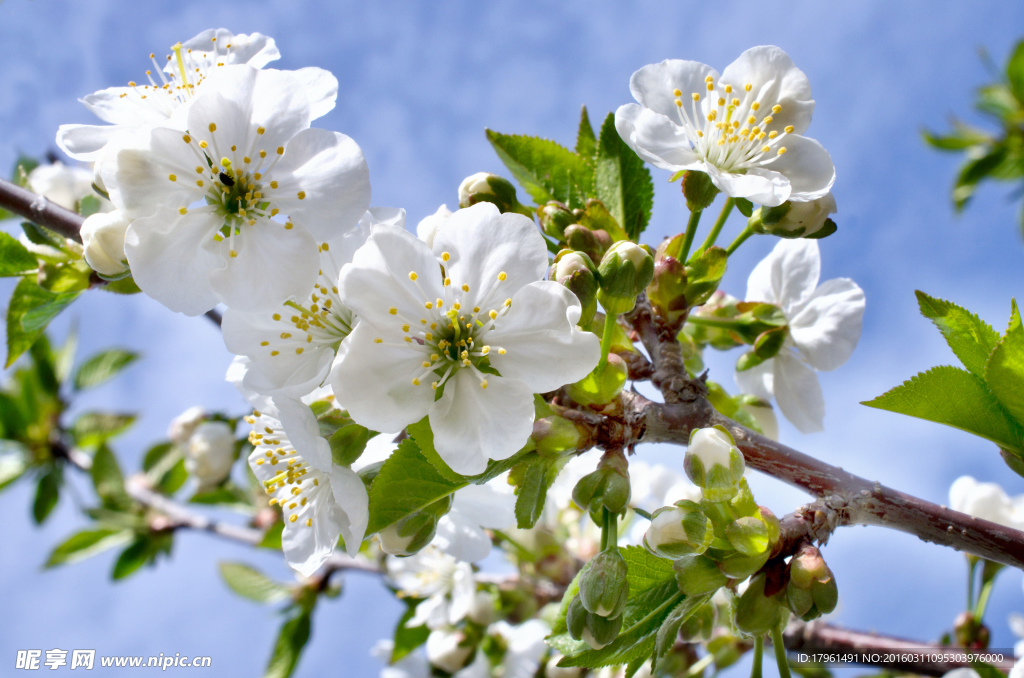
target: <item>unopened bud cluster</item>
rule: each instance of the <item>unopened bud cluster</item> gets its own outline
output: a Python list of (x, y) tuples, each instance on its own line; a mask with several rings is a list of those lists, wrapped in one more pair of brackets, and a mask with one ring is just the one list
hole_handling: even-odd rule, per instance
[(610, 450), (604, 454), (596, 470), (579, 480), (573, 490), (573, 500), (577, 505), (591, 513), (597, 523), (600, 519), (602, 507), (615, 515), (624, 511), (630, 499), (631, 492), (627, 461), (622, 450)]
[(514, 185), (500, 176), (484, 172), (480, 172), (464, 179), (459, 188), (459, 204), (462, 209), (483, 202), (488, 202), (494, 204), (503, 213), (513, 212), (523, 214), (532, 218), (532, 211), (519, 203)]
[(838, 226), (828, 217), (838, 210), (833, 194), (829, 193), (823, 197), (809, 202), (793, 202), (787, 201), (777, 207), (761, 207), (753, 212), (747, 225), (756, 232), (784, 238), (811, 238), (818, 239), (826, 237), (836, 232)]

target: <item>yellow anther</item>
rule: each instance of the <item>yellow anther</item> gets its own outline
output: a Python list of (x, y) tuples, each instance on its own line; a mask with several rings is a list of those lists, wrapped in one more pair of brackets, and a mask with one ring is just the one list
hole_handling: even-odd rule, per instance
[(713, 81), (713, 76), (709, 75), (707, 77), (706, 75), (705, 82), (708, 83), (712, 83)]
[(245, 156), (243, 159), (244, 164), (248, 164), (251, 163), (251, 159), (249, 157)]
[(443, 282), (443, 285), (446, 286), (446, 287), (451, 285), (451, 279), (447, 277), (446, 277)]
[(302, 200), (306, 197), (306, 193), (303, 191), (299, 191), (297, 194), (298, 200)]
[(456, 303), (453, 303), (452, 308), (457, 311), (461, 310), (461, 304), (458, 303), (458, 302), (454, 302)]
[(179, 213), (182, 215), (188, 214), (187, 213), (188, 211), (186, 207), (182, 207), (179, 209)]
[(499, 281), (505, 281), (507, 278), (507, 274), (503, 271), (497, 275)]
[(304, 348), (303, 347), (299, 347), (295, 349), (295, 353), (298, 354), (302, 354), (304, 350)]
[(277, 154), (279, 155), (283, 155), (284, 151), (284, 147), (283, 146), (279, 146), (276, 150)]
[(168, 177), (170, 181), (174, 182), (178, 179), (177, 178), (175, 174), (169, 174), (169, 176)]
[(490, 351), (490, 347), (485, 345), (482, 349), (481, 352), (484, 356), (488, 355), (489, 351)]
[(425, 336), (425, 340), (428, 341), (432, 341), (433, 339), (433, 335), (430, 333), (426, 333)]
[(497, 313), (495, 310), (491, 310), (489, 313), (489, 316), (492, 320), (497, 318)]
[(731, 101), (731, 105), (734, 106), (738, 106), (740, 101), (738, 98), (733, 98)]
[(266, 346), (270, 344), (269, 343), (268, 341), (262, 341), (260, 345), (262, 346)]
[[(294, 514), (290, 516), (289, 520), (292, 524), (296, 522), (298, 518), (297, 514)], [(290, 508), (294, 508), (295, 504), (293, 503)]]
[(271, 351), (271, 356), (277, 356), (279, 353), (280, 352), (276, 350), (272, 350), (274, 351)]
[(681, 108), (683, 104), (682, 100), (677, 98), (676, 100), (675, 98), (675, 105), (680, 108)]
[(255, 180), (259, 181), (261, 179), (262, 175), (261, 173), (257, 172), (253, 174), (253, 176)]
[(198, 187), (203, 187), (204, 185), (204, 184), (203, 180), (197, 180), (196, 183)]
[(329, 249), (329, 243), (325, 242), (323, 243), (322, 244), (322, 250), (324, 251), (328, 251)]
[(259, 152), (259, 155), (261, 159), (265, 158), (266, 156), (266, 151), (261, 149)]
[(756, 101), (752, 103), (751, 108), (753, 111), (757, 111), (760, 107), (760, 103)]
[(718, 100), (718, 106), (724, 106), (725, 104), (725, 99), (721, 97)]
[(217, 127), (216, 124), (211, 122), (208, 127), (208, 128), (211, 133), (216, 131)]
[(428, 310), (433, 308), (433, 303), (431, 302), (426, 302), (424, 305), (427, 310), (428, 308)]
[(676, 97), (680, 97), (682, 94), (681, 90), (677, 89), (674, 89), (673, 91), (673, 95)]
[(415, 271), (411, 271), (408, 275), (408, 276), (411, 281), (415, 281), (418, 279), (418, 275)]
[(439, 354), (433, 353), (430, 357), (431, 361), (435, 361), (439, 360)]
[(231, 151), (233, 152), (237, 151), (237, 147), (234, 145), (231, 146)]
[(768, 136), (770, 139), (774, 139), (778, 134), (778, 132), (776, 131), (771, 131), (768, 135)]
[[(271, 217), (275, 216), (279, 213), (279, 209), (275, 208), (272, 208), (270, 214)], [(286, 228), (290, 228), (290, 226), (286, 225)]]
[(725, 93), (728, 94), (732, 92), (733, 90), (732, 86), (730, 85), (726, 85), (725, 89)]
[(469, 288), (468, 284), (463, 284), (462, 286), (462, 290), (465, 292), (469, 292)]
[(312, 519), (307, 519), (306, 521), (306, 525), (307, 527), (311, 527), (312, 525)]
[(208, 145), (206, 141), (200, 141), (199, 146), (203, 149), (207, 148)]
[(511, 304), (511, 298), (509, 298), (504, 302), (504, 306), (508, 308)]
[(233, 249), (229, 251), (229, 253), (231, 258), (236, 258), (238, 253), (234, 250)]
[(769, 125), (773, 121), (773, 117), (771, 116), (766, 116), (763, 121), (762, 121), (765, 126)]
[(278, 182), (276, 181), (271, 181), (270, 183), (270, 187), (273, 189), (277, 189), (278, 187)]
[(420, 381), (418, 378), (414, 378), (412, 381), (412, 385), (416, 386), (420, 385)]
[(784, 127), (784, 131), (788, 134), (793, 132), (795, 128), (791, 125)]
[(781, 156), (782, 155), (786, 153), (787, 151), (786, 147), (780, 147), (777, 152), (777, 155)]
[(392, 315), (396, 315), (397, 313), (397, 309), (396, 307), (392, 307), (389, 309), (389, 313)]
[(445, 262), (449, 261), (450, 257), (450, 253), (446, 252), (442, 252), (442, 260)]
[(294, 226), (295, 225), (291, 222), (287, 222), (284, 226), (285, 230), (291, 230)]
[(699, 137), (703, 137), (703, 132), (699, 130), (697, 130), (697, 134)]
[(257, 130), (257, 134), (262, 135), (265, 133), (265, 128), (261, 126)]
[[(700, 100), (700, 94), (698, 93), (693, 93), (692, 95), (692, 99), (696, 102)], [(711, 89), (710, 85), (709, 84), (709, 89)]]
[(486, 389), (488, 385), (488, 383), (486, 379), (485, 379), (481, 381), (480, 385), (482, 389)]
[(190, 135), (186, 134), (182, 136), (184, 143), (190, 143), (191, 141), (191, 139)]
[(291, 333), (285, 332), (284, 332), (280, 334), (280, 337), (283, 339), (287, 339), (291, 337), (292, 336)]
[(226, 157), (223, 157), (220, 162), (221, 166), (225, 168), (230, 168), (232, 163), (230, 159)]
[(776, 114), (778, 114), (782, 109), (781, 105), (777, 104), (772, 107), (772, 112)]
[(748, 83), (744, 86), (745, 91), (749, 92), (752, 88), (752, 84)]
[(443, 305), (443, 301), (441, 298), (437, 298), (439, 299), (436, 299), (436, 307), (440, 309)]
[(379, 344), (383, 343), (383, 339), (381, 338), (375, 338), (374, 341), (374, 343)]
[(707, 85), (707, 90), (709, 91), (713, 91), (714, 86), (712, 82), (708, 82)]
[(405, 338), (404, 336), (404, 341), (406, 341), (408, 343), (412, 343), (413, 339), (412, 341), (411, 337), (406, 336)]
[(410, 330), (410, 325), (408, 324), (403, 324), (402, 326), (402, 330), (405, 332), (409, 332)]
[(756, 117), (752, 115), (748, 117), (747, 122), (752, 125), (756, 122)]
[(422, 367), (426, 368), (430, 367), (431, 363), (428, 361), (423, 361), (422, 363)]
[(504, 348), (500, 348), (499, 347), (498, 352), (500, 355), (504, 355), (506, 354), (506, 350)]
[(766, 145), (761, 148), (762, 153), (763, 152), (767, 152), (770, 150), (770, 146)]

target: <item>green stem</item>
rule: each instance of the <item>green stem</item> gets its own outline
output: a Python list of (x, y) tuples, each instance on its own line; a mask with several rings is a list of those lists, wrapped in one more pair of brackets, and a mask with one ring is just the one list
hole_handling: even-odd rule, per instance
[(694, 258), (698, 257), (705, 251), (714, 245), (732, 210), (735, 204), (734, 198), (728, 198), (725, 202), (717, 220), (708, 236), (700, 247), (694, 254)]
[(754, 641), (753, 656), (753, 660), (751, 674), (751, 678), (762, 678), (763, 643), (763, 636), (757, 636)]
[(605, 508), (605, 512), (608, 538), (604, 547), (605, 550), (617, 550), (618, 533), (618, 515)]
[(978, 559), (969, 555), (967, 556), (968, 568), (967, 605), (966, 610), (974, 610), (974, 577)]
[(734, 240), (727, 248), (726, 251), (727, 255), (731, 255), (741, 244), (754, 234), (754, 230), (748, 225)]
[(608, 361), (608, 357), (613, 339), (614, 331), (617, 321), (617, 317), (609, 314), (605, 318), (605, 324), (602, 336), (601, 345), (601, 355), (600, 360), (594, 372), (601, 372), (606, 366)]
[(708, 653), (703, 657), (692, 665), (689, 668), (685, 674), (686, 678), (694, 678), (703, 675), (705, 669), (713, 663), (714, 659), (714, 654)]
[(973, 614), (978, 623), (982, 621), (988, 601), (994, 585), (995, 579), (993, 578), (983, 583)]
[(679, 260), (681, 262), (686, 262), (689, 254), (703, 210), (701, 210), (691, 212), (688, 222), (685, 234), (684, 242), (681, 249)]
[(783, 638), (782, 630), (782, 626), (774, 626), (771, 631), (772, 642), (775, 655), (779, 670), (780, 678), (792, 678)]
[(702, 315), (692, 315), (687, 317), (687, 322), (697, 325), (701, 325), (729, 329), (738, 329), (747, 323), (739, 322), (732, 318), (724, 318)]
[(600, 549), (603, 553), (607, 548), (609, 532), (609, 521), (610, 513), (607, 508), (602, 508), (603, 515), (601, 540)]

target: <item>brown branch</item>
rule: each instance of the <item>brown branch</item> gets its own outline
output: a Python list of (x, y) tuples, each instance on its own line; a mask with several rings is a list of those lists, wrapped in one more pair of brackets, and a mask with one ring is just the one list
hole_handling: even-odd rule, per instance
[(34, 193), (8, 181), (0, 179), (0, 207), (48, 228), (63, 236), (81, 243), (80, 228), (85, 219), (76, 213), (59, 206), (49, 201), (43, 196)]
[[(652, 382), (662, 390), (666, 403), (654, 403), (635, 392), (622, 393), (625, 419), (636, 427), (634, 432), (622, 434), (639, 442), (664, 442), (687, 445), (691, 429), (723, 424), (731, 432), (750, 467), (804, 490), (820, 499), (804, 520), (817, 521), (819, 531), (826, 525), (829, 531), (840, 525), (877, 525), (910, 533), (923, 540), (947, 546), (1024, 570), (1024, 532), (966, 515), (881, 485), (830, 465), (756, 433), (719, 414), (706, 399), (702, 380), (689, 378), (682, 363), (679, 347), (674, 334), (666, 332), (642, 295), (629, 318), (653, 361), (655, 369)], [(621, 440), (602, 441), (602, 446), (621, 444)]]
[[(784, 644), (789, 651), (846, 652), (865, 652), (894, 655), (935, 654), (962, 654), (968, 652), (986, 652), (982, 650), (967, 650), (851, 630), (831, 625), (818, 620), (808, 623), (793, 619), (784, 631)], [(872, 665), (918, 674), (940, 676), (954, 669), (972, 666), (969, 662), (906, 661), (911, 658), (895, 656), (893, 661), (873, 661)], [(1007, 673), (1013, 666), (1013, 657), (1011, 656), (998, 663), (992, 663), (997, 668)]]

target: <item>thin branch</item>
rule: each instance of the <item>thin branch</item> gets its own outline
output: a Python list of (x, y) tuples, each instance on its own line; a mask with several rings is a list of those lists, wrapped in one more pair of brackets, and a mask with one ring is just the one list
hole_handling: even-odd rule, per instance
[(802, 489), (818, 498), (814, 517), (831, 530), (838, 526), (855, 524), (883, 526), (912, 534), (923, 540), (954, 548), (997, 562), (1024, 569), (1024, 532), (959, 513), (849, 473), (747, 429), (717, 412), (704, 396), (706, 392), (701, 379), (690, 379), (683, 367), (675, 335), (664, 330), (643, 296), (629, 318), (654, 362), (655, 371), (651, 381), (662, 390), (666, 403), (651, 402), (637, 393), (623, 393), (624, 418), (633, 431), (608, 431), (619, 438), (607, 441), (599, 437), (602, 446), (621, 445), (625, 437), (631, 445), (640, 442), (664, 442), (687, 445), (691, 430), (718, 424), (730, 430), (750, 467)]
[[(984, 654), (985, 650), (967, 650), (851, 630), (831, 625), (818, 620), (808, 623), (793, 619), (784, 632), (784, 646), (791, 651), (801, 650), (838, 653), (849, 652), (865, 652), (886, 655), (895, 661), (877, 661), (873, 665), (918, 674), (940, 676), (956, 668), (971, 667), (970, 662), (908, 661), (913, 655), (943, 654), (954, 655), (973, 651)], [(997, 668), (1007, 673), (1013, 666), (1013, 657), (1009, 656), (1002, 662), (992, 663)]]
[(63, 236), (81, 243), (80, 229), (85, 219), (76, 213), (59, 206), (49, 201), (43, 196), (34, 193), (5, 180), (0, 179), (0, 207), (25, 218), (37, 224), (47, 227)]

